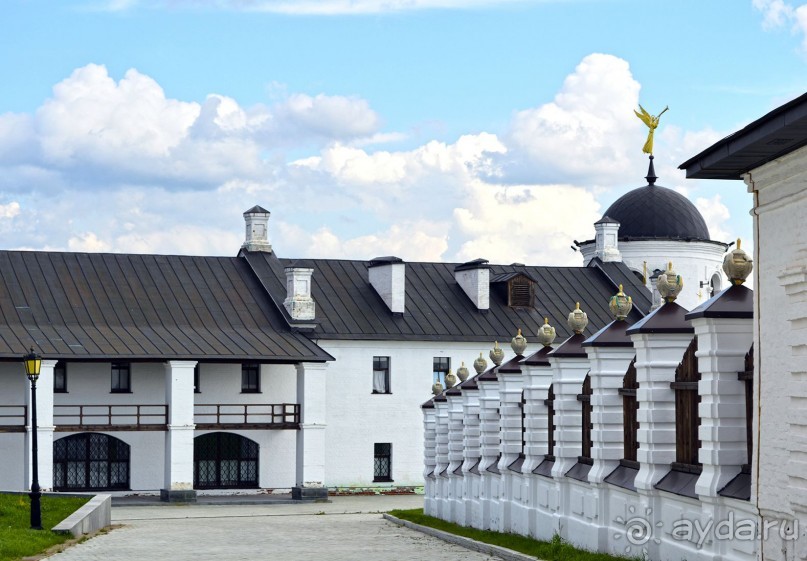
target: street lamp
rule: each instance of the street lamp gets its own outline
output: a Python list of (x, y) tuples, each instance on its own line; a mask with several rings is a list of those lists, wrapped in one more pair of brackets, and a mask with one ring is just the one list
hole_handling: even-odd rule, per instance
[(37, 419), (36, 392), (36, 383), (40, 374), (41, 364), (41, 356), (37, 355), (31, 346), (30, 352), (23, 357), (26, 374), (31, 383), (32, 425), (32, 444), (33, 464), (31, 490), (29, 495), (31, 503), (30, 521), (31, 525), (31, 529), (42, 530), (41, 517), (41, 508), (40, 504), (41, 492), (38, 480), (38, 451), (37, 434), (38, 430)]

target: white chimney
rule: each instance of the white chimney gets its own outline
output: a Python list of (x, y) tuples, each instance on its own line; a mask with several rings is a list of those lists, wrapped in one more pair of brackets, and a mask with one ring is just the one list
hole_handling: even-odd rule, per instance
[(284, 269), (286, 276), (286, 280), (287, 296), (284, 302), (284, 306), (293, 320), (313, 320), (315, 317), (315, 303), (311, 295), (311, 281), (314, 268), (292, 267), (288, 267)]
[(456, 281), (479, 310), (489, 310), (489, 305), (490, 269), (488, 265), (488, 261), (481, 258), (456, 266), (454, 270), (454, 275)]
[(596, 233), (595, 240), (595, 255), (600, 258), (603, 262), (622, 262), (621, 254), (618, 248), (618, 232), (620, 224), (619, 222), (607, 216), (604, 216), (594, 224)]
[(272, 248), (268, 241), (268, 233), (267, 228), (270, 212), (263, 208), (257, 205), (243, 213), (246, 225), (246, 232), (245, 241), (242, 245), (247, 251), (254, 252), (258, 251), (272, 253)]
[(400, 258), (392, 256), (374, 258), (370, 262), (368, 271), (370, 283), (391, 311), (395, 314), (403, 314), (405, 310), (405, 264)]

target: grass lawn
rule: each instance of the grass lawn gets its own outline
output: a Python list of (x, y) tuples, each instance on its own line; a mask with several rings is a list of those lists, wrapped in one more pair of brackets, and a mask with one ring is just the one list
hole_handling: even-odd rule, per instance
[(69, 534), (57, 534), (49, 531), (90, 499), (88, 498), (60, 497), (41, 497), (42, 526), (46, 529), (39, 531), (30, 529), (30, 500), (27, 495), (0, 494), (0, 561), (9, 561), (41, 553), (53, 546), (74, 538)]
[(475, 540), (481, 542), (503, 547), (529, 555), (545, 561), (624, 561), (628, 559), (640, 559), (619, 557), (601, 553), (595, 553), (578, 549), (556, 536), (550, 542), (543, 542), (515, 534), (507, 534), (490, 531), (479, 530), (462, 526), (423, 514), (423, 509), (412, 509), (410, 510), (393, 510), (388, 513), (401, 519)]

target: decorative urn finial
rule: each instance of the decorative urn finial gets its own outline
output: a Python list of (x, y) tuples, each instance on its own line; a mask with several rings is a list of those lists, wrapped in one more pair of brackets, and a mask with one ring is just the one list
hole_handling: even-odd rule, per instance
[(576, 308), (569, 314), (567, 322), (570, 329), (576, 334), (582, 334), (588, 323), (587, 314), (581, 310), (579, 302), (576, 303)]
[(633, 306), (631, 297), (626, 296), (623, 291), (623, 285), (620, 284), (618, 293), (610, 298), (609, 303), (609, 308), (617, 321), (624, 321), (630, 312)]
[(545, 347), (551, 346), (554, 341), (556, 337), (556, 331), (554, 327), (549, 324), (548, 318), (544, 318), (546, 322), (539, 329), (537, 333), (538, 339), (541, 344)]
[(736, 244), (736, 248), (727, 254), (724, 258), (722, 269), (728, 277), (731, 283), (735, 285), (742, 285), (753, 270), (753, 261), (744, 250), (741, 249), (741, 241), (738, 237)]
[(662, 273), (657, 280), (657, 288), (661, 296), (667, 303), (672, 302), (676, 299), (684, 286), (682, 277), (675, 272), (671, 261), (670, 261), (666, 272)]
[(490, 351), (489, 356), (493, 362), (496, 367), (500, 366), (503, 360), (504, 356), (504, 352), (499, 346), (497, 340), (494, 343), (494, 348)]
[(457, 381), (457, 376), (449, 369), (444, 378), (445, 382), (446, 389), (449, 389), (456, 385)]
[(443, 387), (439, 380), (433, 384), (432, 389), (432, 393), (436, 396), (442, 393), (443, 391)]
[(457, 369), (456, 374), (457, 377), (459, 378), (460, 382), (464, 382), (469, 376), (469, 370), (465, 366), (463, 360), (461, 367)]
[(484, 358), (481, 351), (479, 357), (474, 361), (473, 366), (478, 375), (486, 370), (487, 366), (487, 362)]
[(514, 352), (517, 356), (522, 356), (527, 346), (527, 342), (526, 338), (522, 334), (521, 330), (519, 327), (517, 334), (511, 341), (511, 347)]

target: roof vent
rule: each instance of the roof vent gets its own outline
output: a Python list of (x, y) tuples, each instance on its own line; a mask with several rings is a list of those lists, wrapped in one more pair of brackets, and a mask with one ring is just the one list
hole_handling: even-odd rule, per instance
[(487, 260), (479, 258), (479, 259), (464, 263), (455, 267), (454, 274), (456, 281), (479, 310), (488, 310), (490, 306), (490, 299), (489, 295), (490, 283), (490, 268)]
[(243, 213), (244, 218), (246, 225), (246, 232), (245, 241), (241, 246), (249, 252), (272, 252), (272, 248), (268, 241), (268, 232), (267, 228), (270, 212), (262, 207), (256, 205)]
[(405, 310), (405, 264), (401, 258), (391, 256), (373, 258), (368, 266), (369, 281), (393, 314), (403, 314)]

